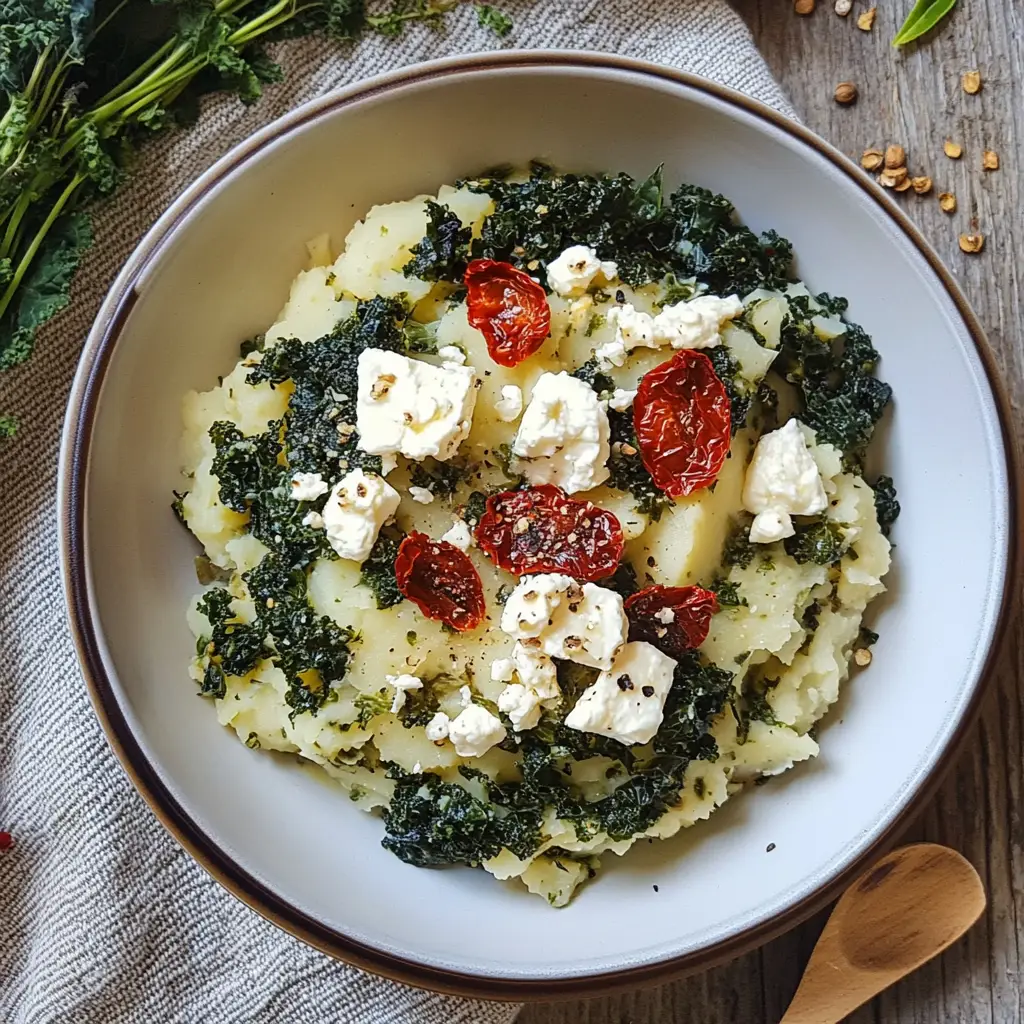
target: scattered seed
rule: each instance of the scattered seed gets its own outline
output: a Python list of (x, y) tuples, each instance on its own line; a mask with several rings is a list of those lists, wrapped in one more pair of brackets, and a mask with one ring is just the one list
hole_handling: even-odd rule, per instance
[(983, 156), (983, 168), (986, 170), (998, 170), (1000, 165), (998, 154), (992, 150), (985, 150)]
[(852, 8), (852, 0), (835, 0), (834, 9), (836, 14), (842, 17), (846, 17), (850, 12)]
[(973, 95), (978, 93), (981, 89), (982, 83), (980, 72), (975, 70), (964, 73), (961, 80), (963, 90), (968, 94)]
[(862, 155), (860, 161), (862, 167), (869, 172), (877, 170), (883, 165), (884, 159), (883, 153), (877, 149), (867, 149)]
[(871, 31), (876, 18), (877, 8), (873, 7), (858, 16), (857, 21), (857, 27), (863, 31), (867, 32)]
[(947, 213), (954, 213), (957, 207), (957, 201), (955, 195), (949, 192), (941, 192), (938, 197), (940, 208)]
[(838, 84), (835, 90), (834, 98), (837, 103), (844, 106), (852, 105), (858, 100), (858, 90), (856, 85), (851, 82), (843, 82)]
[(976, 231), (969, 234), (961, 234), (959, 237), (959, 246), (963, 252), (973, 254), (978, 253), (984, 248), (984, 236)]
[(933, 184), (932, 179), (927, 176), (916, 176), (911, 179), (911, 184), (915, 192), (920, 195), (928, 194), (932, 190)]
[(904, 183), (908, 177), (908, 171), (905, 166), (884, 169), (879, 176), (879, 181), (884, 187), (891, 188), (896, 188)]
[(805, 16), (812, 14), (816, 5), (816, 0), (795, 0), (794, 9), (797, 14)]
[(906, 154), (904, 148), (897, 144), (892, 144), (885, 149), (884, 164), (887, 169), (894, 169), (904, 167), (906, 163)]
[(909, 177), (905, 177), (901, 182), (894, 186), (894, 191), (901, 193), (908, 191), (912, 186), (912, 182)]
[(865, 667), (871, 664), (872, 658), (872, 652), (867, 648), (858, 648), (854, 654), (854, 662), (860, 667)]
[(948, 138), (944, 144), (944, 149), (945, 155), (951, 159), (959, 159), (962, 155), (962, 149), (961, 145)]

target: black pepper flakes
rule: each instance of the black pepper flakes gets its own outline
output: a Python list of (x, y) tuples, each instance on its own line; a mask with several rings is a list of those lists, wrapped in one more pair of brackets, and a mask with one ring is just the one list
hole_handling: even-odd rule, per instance
[(769, 843), (766, 849), (766, 853), (770, 853), (776, 849), (776, 843)]
[(645, 697), (653, 697), (655, 692), (653, 686), (649, 685), (644, 685), (642, 688), (642, 692)]
[(634, 687), (633, 683), (628, 674), (623, 674), (617, 678), (617, 685), (621, 691), (631, 691)]

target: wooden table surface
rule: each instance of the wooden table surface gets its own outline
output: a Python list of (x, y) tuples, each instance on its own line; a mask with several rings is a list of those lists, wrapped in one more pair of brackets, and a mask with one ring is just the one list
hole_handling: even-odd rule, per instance
[[(905, 193), (900, 199), (963, 286), (985, 328), (1012, 396), (1017, 437), (1024, 441), (1024, 343), (1021, 339), (1024, 229), (1024, 11), (1022, 0), (963, 0), (947, 25), (917, 47), (898, 54), (889, 43), (912, 0), (878, 0), (877, 20), (870, 34), (857, 29), (854, 17), (868, 5), (856, 0), (851, 17), (837, 17), (829, 0), (820, 0), (812, 17), (795, 17), (790, 0), (735, 0), (772, 68), (808, 125), (851, 157), (895, 141), (906, 148), (911, 173), (931, 175), (937, 191), (954, 191), (960, 206), (952, 217), (940, 211), (936, 197)], [(938, 796), (908, 828), (907, 840), (926, 839), (956, 847), (978, 868), (989, 894), (989, 910), (982, 922), (948, 952), (850, 1018), (856, 1024), (1024, 1024), (1024, 872), (1022, 702), (1024, 655), (1018, 616), (979, 720)], [(589, 1001), (528, 1006), (518, 1024), (778, 1024), (824, 920), (821, 916), (748, 956), (701, 976), (656, 989)], [(967, 255), (958, 250), (958, 234), (969, 231), (972, 217), (987, 240), (982, 254)], [(840, 81), (854, 81), (861, 95), (855, 107), (839, 107), (831, 97)], [(962, 72), (977, 68), (985, 83), (979, 94), (966, 96), (959, 83)], [(980, 156), (986, 147), (998, 151), (1002, 169), (983, 173)], [(963, 144), (963, 158), (952, 162), (941, 150), (947, 136)]]

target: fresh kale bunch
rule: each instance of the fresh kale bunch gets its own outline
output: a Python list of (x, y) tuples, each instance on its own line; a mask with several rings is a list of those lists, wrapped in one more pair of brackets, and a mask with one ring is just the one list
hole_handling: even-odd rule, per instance
[[(29, 357), (38, 328), (67, 304), (72, 277), (93, 239), (84, 211), (93, 200), (111, 194), (124, 177), (136, 148), (159, 130), (190, 123), (198, 113), (197, 97), (212, 90), (233, 91), (245, 104), (257, 101), (265, 84), (279, 81), (282, 73), (261, 48), (270, 39), (315, 33), (336, 40), (349, 40), (368, 30), (395, 37), (412, 20), (435, 25), (460, 0), (390, 0), (390, 6), (372, 15), (362, 0), (77, 0), (0, 0), (0, 371)], [(484, 4), (478, 17), (500, 35), (508, 31), (507, 18)], [(0, 436), (10, 436), (16, 428), (10, 417), (0, 417)]]

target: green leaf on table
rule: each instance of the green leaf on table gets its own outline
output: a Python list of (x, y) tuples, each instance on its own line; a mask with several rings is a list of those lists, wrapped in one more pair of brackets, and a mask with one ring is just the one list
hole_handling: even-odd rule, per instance
[(478, 22), (482, 26), (489, 29), (500, 38), (504, 38), (509, 34), (513, 27), (512, 19), (505, 13), (488, 4), (475, 4)]
[(956, 4), (957, 0), (917, 0), (893, 41), (894, 46), (903, 46), (919, 38), (932, 29), (950, 13)]
[(23, 281), (17, 297), (0, 326), (0, 371), (24, 361), (31, 353), (37, 329), (68, 304), (71, 281), (82, 257), (92, 243), (92, 233), (87, 217), (80, 212), (59, 220), (42, 246), (30, 272)]

